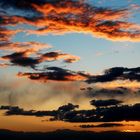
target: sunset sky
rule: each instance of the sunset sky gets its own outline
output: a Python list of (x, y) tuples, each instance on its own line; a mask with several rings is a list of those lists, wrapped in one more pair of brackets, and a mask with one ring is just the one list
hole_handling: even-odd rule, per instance
[(0, 129), (7, 129), (17, 131), (53, 131), (58, 129), (89, 130), (98, 132), (104, 130), (108, 131), (112, 130), (117, 131), (140, 131), (140, 58), (140, 0), (0, 0)]

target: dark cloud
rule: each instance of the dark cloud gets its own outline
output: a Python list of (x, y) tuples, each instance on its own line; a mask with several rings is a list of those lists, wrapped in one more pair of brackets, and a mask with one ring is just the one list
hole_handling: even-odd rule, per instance
[(80, 57), (65, 53), (63, 53), (59, 51), (55, 51), (51, 52), (48, 52), (44, 54), (42, 54), (41, 59), (40, 57), (41, 61), (53, 61), (61, 59), (64, 59), (64, 62), (68, 63), (72, 63), (77, 61), (81, 58)]
[(85, 128), (93, 128), (97, 126), (93, 125), (85, 124), (86, 125), (81, 125), (78, 127)]
[[(116, 67), (105, 70), (104, 74), (100, 75), (94, 75), (84, 72), (77, 71), (79, 72), (77, 72), (65, 69), (64, 69), (57, 67), (48, 67), (48, 68), (43, 70), (43, 72), (39, 73), (19, 73), (18, 75), (22, 77), (23, 76), (25, 76), (29, 78), (30, 79), (34, 80), (38, 80), (45, 81), (50, 80), (67, 81), (83, 81), (89, 84), (94, 83), (104, 83), (116, 81), (118, 80), (122, 81), (129, 80), (129, 82), (133, 81), (135, 82), (139, 82), (140, 80), (140, 67), (134, 68)], [(121, 84), (117, 87), (114, 88), (121, 88), (117, 90), (119, 91), (114, 91), (119, 93), (120, 94), (121, 94), (124, 87), (123, 84)], [(81, 90), (86, 90), (92, 91), (92, 87), (87, 87), (89, 88), (81, 88)], [(114, 92), (113, 90), (109, 92)], [(106, 92), (108, 91), (104, 91), (102, 92)]]
[(47, 111), (39, 111), (31, 110), (27, 111), (22, 108), (20, 108), (17, 106), (2, 106), (1, 105), (0, 110), (6, 110), (5, 115), (9, 116), (10, 115), (15, 115), (32, 116), (43, 117), (47, 116), (51, 116), (54, 117), (49, 120), (51, 121), (58, 120), (70, 122), (91, 122), (95, 120), (96, 120), (95, 115), (95, 110), (74, 110), (79, 107), (77, 106), (79, 105), (74, 105), (70, 103), (69, 104), (62, 106), (58, 107), (58, 109), (57, 110)]
[(67, 63), (73, 63), (78, 61), (79, 59), (80, 61), (80, 57), (75, 56), (71, 56), (69, 57), (64, 59), (64, 62)]
[(136, 104), (131, 106), (125, 105), (117, 107), (106, 108), (104, 111), (102, 120), (105, 121), (124, 121), (122, 120), (131, 121), (139, 121), (140, 115), (139, 110), (140, 112), (140, 104)]
[(48, 52), (42, 55), (42, 59), (49, 61), (58, 60), (56, 59), (62, 58), (67, 54), (56, 52)]
[[(3, 49), (8, 50), (8, 48), (9, 47), (11, 47), (11, 50), (18, 51), (16, 52), (15, 52), (9, 55), (2, 56), (1, 59), (5, 60), (9, 60), (13, 65), (17, 65), (26, 67), (30, 67), (35, 68), (37, 64), (41, 64), (39, 63), (46, 62), (55, 61), (63, 58), (65, 61), (65, 59), (69, 59), (73, 58), (76, 61), (80, 60), (79, 59), (79, 57), (64, 53), (56, 52), (55, 51), (49, 52), (42, 54), (38, 54), (39, 48), (44, 46), (45, 45), (40, 43), (34, 42), (22, 43), (18, 43), (18, 42), (16, 43), (12, 43), (14, 44), (9, 43), (9, 45), (7, 42), (7, 45), (8, 47), (6, 47), (6, 44), (2, 44), (4, 45), (0, 47)], [(31, 56), (32, 54), (36, 54), (38, 56)], [(69, 63), (75, 62), (73, 61)], [(34, 48), (31, 47), (34, 46)], [(29, 47), (29, 49), (26, 48)]]
[(85, 88), (86, 89), (82, 92), (84, 92), (86, 96), (91, 98), (93, 97), (97, 99), (117, 99), (121, 100), (120, 99), (124, 101), (124, 99), (126, 99), (125, 102), (126, 102), (131, 99), (133, 98), (134, 99), (132, 100), (139, 99), (139, 92), (138, 88), (136, 91), (133, 91), (133, 89), (131, 89), (123, 87), (117, 87), (112, 89), (104, 88), (92, 88), (92, 90), (88, 90)]
[(88, 78), (90, 79), (87, 80), (88, 83), (105, 82), (108, 82), (116, 80), (125, 80), (136, 81), (140, 81), (140, 67), (134, 68), (117, 67), (116, 67), (112, 68), (111, 68), (105, 71), (103, 75), (92, 76)]
[(58, 111), (62, 112), (66, 112), (71, 111), (77, 108), (79, 108), (79, 106), (78, 105), (74, 105), (70, 103), (66, 104), (68, 105), (64, 105), (58, 108)]
[(29, 53), (31, 52), (27, 50), (23, 52), (16, 52), (12, 54), (1, 57), (6, 60), (10, 60), (11, 63), (15, 65), (24, 66), (26, 66), (34, 68), (35, 66), (36, 65), (40, 63), (40, 59), (36, 58), (28, 57), (28, 53)]
[(78, 111), (71, 111), (66, 113), (62, 115), (61, 116), (61, 120), (71, 122), (107, 122), (124, 121), (139, 121), (140, 115), (140, 104), (135, 104), (133, 105), (126, 105), (114, 106), (110, 107), (96, 108), (96, 110), (92, 110)]
[(59, 119), (57, 120), (62, 120), (68, 122), (92, 122), (97, 121), (95, 110), (94, 109), (92, 110), (82, 110), (72, 111), (66, 112), (62, 114), (60, 115), (62, 116), (60, 116), (55, 120)]
[(36, 0), (38, 1), (34, 0), (23, 0), (25, 1), (21, 0), (9, 0), (11, 1), (7, 0), (2, 1), (4, 0), (0, 0), (0, 5), (3, 10), (6, 8), (14, 8), (18, 9), (27, 10), (31, 12), (31, 9), (33, 12), (33, 9), (35, 13), (35, 11), (32, 5), (33, 4), (35, 4), (40, 5), (45, 4), (46, 0)]
[(25, 111), (24, 109), (20, 108), (17, 106), (2, 106), (1, 105), (0, 110), (7, 110), (6, 113), (6, 115), (9, 115), (7, 116), (12, 115), (16, 115), (31, 116), (41, 117), (46, 116), (56, 116), (57, 115), (57, 111), (53, 110), (54, 111), (37, 111), (33, 110)]
[(90, 104), (96, 107), (101, 107), (114, 106), (118, 105), (124, 102), (114, 99), (109, 99), (107, 100), (93, 100), (89, 103), (92, 103)]
[(65, 114), (67, 112), (73, 111), (80, 106), (76, 105), (74, 105), (70, 103), (66, 104), (68, 105), (64, 105), (59, 107), (58, 108), (57, 110), (45, 111), (39, 111), (31, 110), (25, 111), (24, 109), (17, 106), (7, 106), (9, 105), (5, 106), (6, 105), (0, 106), (0, 110), (6, 110), (6, 111), (5, 115), (9, 116), (10, 115), (16, 115), (31, 116), (35, 116), (39, 117), (48, 116), (52, 116), (56, 119), (60, 118), (58, 119), (60, 119), (62, 114)]
[(128, 126), (123, 124), (117, 123), (101, 123), (103, 124), (95, 125), (87, 125), (89, 124), (84, 125), (80, 125), (79, 127), (84, 128), (88, 128), (101, 127), (115, 127)]
[(95, 95), (96, 93), (96, 95), (101, 93), (104, 94), (108, 95), (111, 94), (120, 95), (124, 94), (124, 93), (129, 91), (129, 89), (122, 87), (117, 87), (119, 88), (111, 89), (104, 89), (104, 88), (96, 91)]
[[(100, 107), (95, 108), (97, 109), (85, 110), (77, 110), (75, 109), (79, 106), (68, 103), (70, 104), (68, 104), (60, 107), (59, 106), (57, 110), (47, 111), (38, 111), (32, 110), (26, 111), (23, 109), (18, 107), (6, 106), (1, 106), (0, 110), (7, 110), (5, 114), (8, 115), (14, 115), (33, 116), (41, 116), (39, 117), (47, 116), (51, 116), (54, 117), (50, 119), (51, 121), (58, 120), (69, 122), (108, 122), (127, 121), (140, 121), (140, 104), (128, 105), (122, 105), (114, 106), (106, 107), (108, 106)], [(101, 125), (98, 127), (109, 127), (109, 125)]]
[(23, 77), (21, 76), (25, 76), (32, 80), (37, 80), (41, 81), (46, 82), (49, 80), (62, 81), (81, 81), (87, 79), (85, 78), (89, 76), (81, 72), (75, 72), (65, 69), (64, 69), (57, 67), (48, 67), (45, 72), (35, 73), (19, 73), (18, 76)]
[[(124, 94), (124, 92), (128, 90), (127, 88), (123, 87), (116, 87), (118, 88), (111, 89), (107, 89), (105, 88), (99, 89), (95, 91), (96, 93), (95, 94), (101, 93), (106, 94), (106, 93), (109, 94), (109, 93), (112, 94), (110, 93), (119, 94)], [(85, 91), (89, 91), (87, 92), (91, 91), (91, 92), (95, 90), (93, 87), (84, 87), (79, 89), (82, 91), (82, 90)]]

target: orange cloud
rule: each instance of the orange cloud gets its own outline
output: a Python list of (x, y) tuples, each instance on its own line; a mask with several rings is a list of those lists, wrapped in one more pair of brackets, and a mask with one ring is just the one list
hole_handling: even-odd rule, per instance
[(72, 81), (76, 80), (83, 81), (90, 84), (93, 84), (100, 87), (105, 88), (115, 88), (120, 87), (133, 88), (133, 87), (138, 89), (139, 87), (140, 89), (140, 80), (139, 73), (140, 69), (139, 67), (135, 68), (113, 67), (115, 68), (112, 68), (108, 69), (101, 75), (94, 75), (89, 73), (72, 71), (70, 70), (64, 69), (57, 67), (47, 67), (43, 72), (39, 73), (19, 73), (18, 76), (25, 76), (33, 80), (41, 80), (43, 79), (44, 81), (49, 80), (66, 81), (64, 80)]
[(65, 69), (64, 69), (57, 67), (48, 67), (45, 72), (35, 73), (25, 73), (19, 72), (17, 76), (22, 77), (26, 77), (32, 80), (41, 81), (45, 82), (53, 80), (54, 81), (83, 81), (87, 79), (89, 75), (81, 72), (76, 72)]
[(13, 36), (17, 33), (21, 31), (17, 29), (18, 30), (11, 30), (4, 27), (1, 27), (0, 25), (0, 44), (3, 44), (5, 42), (9, 42), (10, 41), (12, 36)]
[(6, 44), (6, 42), (2, 44), (1, 45), (0, 49), (3, 50), (7, 50), (19, 52), (24, 52), (22, 51), (28, 50), (29, 51), (30, 49), (30, 53), (32, 51), (33, 52), (37, 52), (42, 49), (46, 49), (51, 48), (53, 47), (49, 45), (44, 43), (37, 42), (31, 41), (33, 42), (7, 42)]
[(47, 73), (43, 72), (45, 73), (22, 73), (20, 72), (16, 75), (19, 77), (26, 77), (32, 80), (41, 81), (47, 83), (45, 82), (52, 81), (58, 81), (62, 82), (61, 81), (65, 82), (66, 80), (66, 82), (71, 81), (82, 81), (87, 79), (86, 77), (79, 74), (68, 74), (64, 76), (62, 75), (63, 76), (59, 76), (59, 74), (57, 75), (56, 73), (52, 73), (52, 75), (48, 75), (50, 74), (46, 72)]
[(52, 61), (62, 59), (64, 59), (64, 62), (68, 63), (72, 63), (77, 61), (80, 60), (80, 57), (65, 53), (63, 53), (59, 51), (54, 51), (52, 52), (48, 52), (42, 55), (40, 58), (41, 61)]
[(99, 88), (109, 89), (113, 89), (121, 87), (127, 88), (132, 90), (135, 91), (139, 90), (140, 86), (140, 82), (136, 81), (124, 80), (115, 80), (117, 81), (113, 81), (104, 83), (98, 83), (94, 85)]
[(6, 67), (10, 65), (6, 63), (0, 63), (0, 67)]
[[(7, 25), (28, 24), (34, 26), (37, 28), (36, 30), (26, 29), (24, 31), (30, 34), (37, 34), (41, 35), (50, 33), (55, 34), (61, 34), (74, 32), (91, 34), (96, 37), (103, 38), (115, 41), (140, 41), (140, 25), (133, 23), (128, 22), (123, 20), (126, 19), (131, 15), (131, 8), (122, 9), (119, 8), (117, 9), (98, 7), (92, 5), (87, 2), (83, 1), (63, 0), (65, 1), (59, 1), (51, 2), (53, 1), (42, 2), (42, 5), (37, 2), (27, 2), (25, 3), (29, 6), (27, 7), (22, 3), (21, 2), (21, 7), (23, 7), (22, 11), (26, 10), (30, 13), (34, 13), (34, 16), (18, 16), (14, 15), (10, 16), (6, 15), (7, 16), (2, 16), (3, 21), (0, 25)], [(17, 5), (10, 5), (14, 8), (18, 8)]]
[[(18, 45), (20, 44), (21, 46), (20, 42), (14, 49), (15, 50), (17, 51), (8, 55), (3, 55), (5, 56), (0, 57), (0, 60), (5, 61), (10, 61), (11, 65), (16, 65), (29, 67), (34, 68), (39, 64), (43, 62), (47, 62), (54, 61), (61, 59), (64, 59), (64, 62), (69, 63), (73, 63), (81, 59), (80, 58), (80, 57), (72, 55), (58, 51), (46, 52), (48, 53), (40, 54), (38, 51), (39, 48), (40, 50), (40, 46), (34, 47), (36, 48), (26, 49), (24, 51), (20, 51), (23, 49), (18, 49), (19, 47)], [(25, 45), (30, 45), (30, 41), (29, 43), (21, 44), (25, 47), (27, 46)], [(37, 45), (38, 43), (34, 42), (33, 44)], [(42, 44), (40, 44), (38, 45), (41, 45), (41, 49), (42, 48)], [(37, 55), (35, 56), (31, 55), (33, 54)], [(32, 48), (32, 44), (31, 42), (31, 46)], [(3, 65), (2, 63), (1, 65)]]
[[(52, 3), (43, 5), (33, 5), (34, 8), (39, 12), (43, 14), (43, 17), (36, 19), (33, 24), (29, 20), (25, 22), (30, 22), (30, 24), (40, 27), (38, 30), (33, 30), (28, 32), (30, 33), (37, 34), (48, 34), (46, 33), (62, 34), (72, 32), (89, 33), (97, 37), (109, 39), (115, 41), (140, 41), (140, 26), (133, 23), (125, 22), (120, 20), (125, 18), (129, 16), (130, 12), (126, 9), (112, 10), (114, 9), (102, 9), (86, 4), (87, 3), (68, 1), (64, 1), (54, 5)], [(70, 15), (72, 16), (67, 16)]]

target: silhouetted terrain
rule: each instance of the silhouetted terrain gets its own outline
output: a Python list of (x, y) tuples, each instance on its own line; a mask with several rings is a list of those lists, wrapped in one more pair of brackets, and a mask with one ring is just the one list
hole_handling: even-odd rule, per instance
[(16, 132), (8, 130), (0, 130), (0, 138), (1, 140), (6, 139), (13, 140), (11, 139), (18, 140), (23, 140), (32, 139), (36, 140), (36, 139), (57, 140), (140, 140), (140, 133), (138, 132), (130, 132), (132, 133), (126, 132), (100, 132), (100, 133), (80, 131), (66, 130), (59, 130), (52, 132), (45, 132), (47, 133), (39, 132)]

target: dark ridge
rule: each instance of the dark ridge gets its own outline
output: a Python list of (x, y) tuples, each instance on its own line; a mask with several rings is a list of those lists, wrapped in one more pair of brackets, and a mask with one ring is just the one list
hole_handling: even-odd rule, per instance
[(112, 131), (96, 133), (96, 132), (81, 131), (65, 130), (59, 130), (52, 132), (22, 132), (18, 132), (7, 130), (0, 130), (0, 139), (2, 140), (6, 139), (15, 140), (24, 140), (28, 139), (32, 140), (32, 139), (36, 140), (40, 139), (53, 140), (140, 140), (140, 132), (118, 132)]

